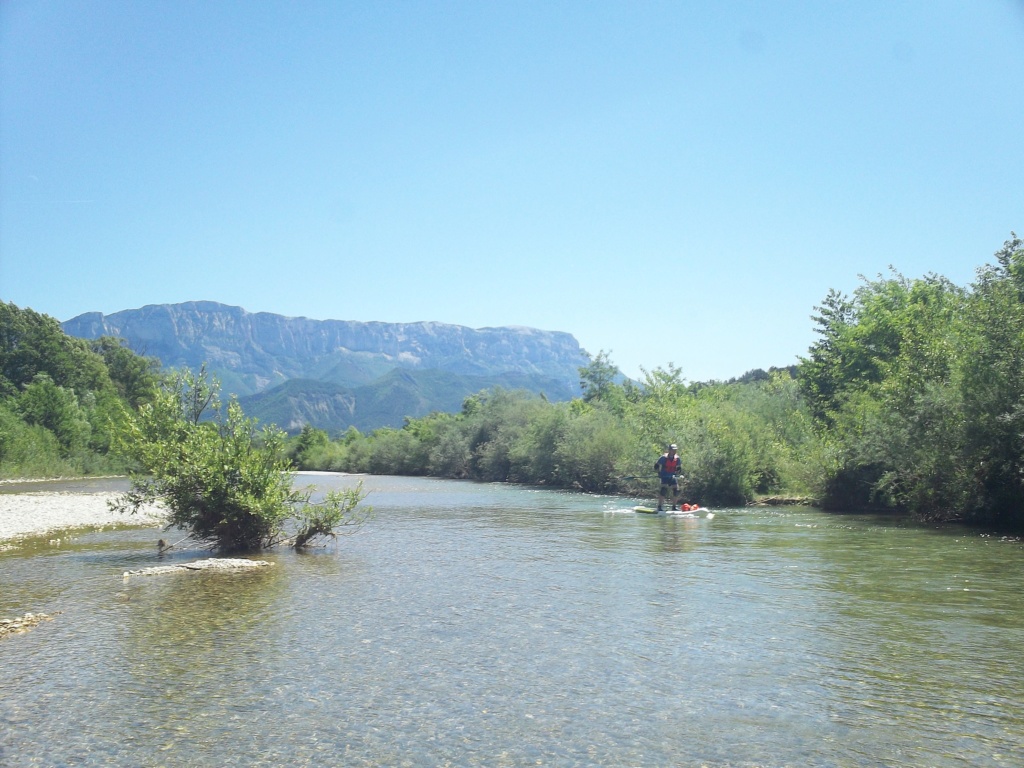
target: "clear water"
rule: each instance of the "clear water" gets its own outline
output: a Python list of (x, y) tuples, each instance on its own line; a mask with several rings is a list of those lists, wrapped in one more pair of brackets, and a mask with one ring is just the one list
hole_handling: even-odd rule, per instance
[[(158, 530), (97, 531), (0, 553), (0, 617), (32, 612), (62, 613), (31, 632), (0, 640), (0, 764), (52, 766), (689, 766), (1021, 766), (1024, 761), (1024, 547), (1020, 542), (863, 516), (832, 516), (804, 508), (718, 509), (713, 520), (655, 517), (628, 512), (636, 500), (424, 479), (368, 477), (364, 481), (377, 515), (357, 533), (314, 553), (273, 552), (273, 568), (236, 574), (203, 573), (121, 579), (122, 571), (208, 556), (196, 550), (157, 557)], [(354, 483), (355, 477), (314, 477), (324, 487)]]

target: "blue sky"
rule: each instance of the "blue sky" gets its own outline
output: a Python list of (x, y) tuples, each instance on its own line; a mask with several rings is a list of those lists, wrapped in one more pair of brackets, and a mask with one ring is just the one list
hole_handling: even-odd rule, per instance
[(605, 349), (628, 376), (673, 363), (692, 381), (731, 378), (751, 369), (794, 363), (814, 339), (812, 312), (831, 288), (848, 292), (892, 266), (911, 278), (935, 272), (965, 286), (1024, 219), (1024, 6), (1021, 0), (812, 2), (301, 2), (3, 0), (0, 4), (0, 298), (66, 320), (78, 314), (203, 299), (292, 316), (387, 322), (439, 321), (473, 327), (520, 325), (572, 333), (591, 354)]

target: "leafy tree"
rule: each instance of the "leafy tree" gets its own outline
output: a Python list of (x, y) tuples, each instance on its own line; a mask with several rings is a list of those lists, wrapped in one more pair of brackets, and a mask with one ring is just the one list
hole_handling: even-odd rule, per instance
[(0, 395), (12, 395), (32, 382), (39, 373), (45, 374), (58, 386), (71, 388), (80, 396), (89, 391), (99, 391), (112, 386), (102, 358), (91, 350), (86, 341), (65, 335), (56, 319), (29, 309), (20, 309), (12, 303), (0, 302)]
[(471, 417), (467, 419), (469, 444), (471, 452), (470, 468), (471, 476), (490, 481), (508, 481), (512, 473), (513, 447), (526, 429), (532, 413), (537, 409), (551, 407), (549, 403), (530, 393), (496, 388), (477, 394)]
[(313, 455), (322, 451), (329, 445), (330, 440), (326, 431), (316, 428), (309, 424), (305, 424), (296, 440), (288, 452), (291, 458), (299, 468), (311, 468), (310, 461)]
[[(131, 476), (131, 489), (111, 506), (129, 514), (148, 504), (160, 501), (169, 510), (169, 525), (183, 528), (199, 541), (209, 543), (225, 551), (262, 549), (289, 541), (300, 547), (319, 536), (332, 535), (339, 526), (360, 522), (352, 513), (363, 498), (361, 487), (328, 494), (321, 502), (311, 503), (312, 489), (294, 490), (283, 448), (284, 432), (274, 427), (257, 431), (255, 422), (245, 417), (236, 401), (229, 402), (225, 415), (218, 407), (218, 384), (209, 380), (204, 370), (197, 375), (184, 371), (167, 382), (156, 394), (152, 402), (125, 416), (127, 425), (118, 448), (126, 456), (138, 462), (140, 471)], [(213, 420), (203, 420), (208, 408), (215, 412)], [(288, 522), (297, 522), (297, 529), (288, 530)]]
[(160, 362), (154, 358), (140, 356), (131, 350), (124, 339), (103, 336), (91, 342), (91, 349), (102, 357), (106, 365), (108, 373), (119, 395), (133, 408), (151, 400), (157, 388), (160, 374)]
[(757, 459), (757, 474), (755, 491), (760, 494), (774, 494), (785, 493), (806, 496), (820, 494), (819, 475), (810, 460), (822, 451), (820, 436), (816, 431), (810, 409), (800, 392), (799, 385), (793, 376), (794, 369), (784, 368), (771, 371), (767, 380), (738, 388), (737, 407), (749, 414), (756, 427), (752, 429), (752, 439)]
[(589, 408), (566, 422), (554, 453), (554, 457), (559, 484), (592, 492), (607, 491), (614, 485), (617, 465), (627, 446), (629, 438), (622, 421), (611, 412), (601, 408)]
[(799, 379), (804, 395), (810, 404), (815, 417), (823, 421), (828, 421), (841, 404), (841, 394), (851, 382), (851, 373), (856, 366), (851, 358), (856, 358), (848, 337), (850, 328), (854, 321), (854, 305), (845, 295), (833, 289), (828, 294), (821, 305), (814, 307), (818, 314), (811, 317), (817, 327), (814, 331), (822, 337), (811, 346), (809, 358), (802, 360), (799, 370)]
[(450, 424), (438, 438), (429, 453), (426, 473), (442, 477), (457, 478), (466, 478), (469, 474), (469, 469), (472, 452), (466, 432), (457, 424)]
[(6, 403), (0, 402), (0, 476), (44, 477), (65, 475), (74, 471), (74, 466), (68, 462), (64, 455), (64, 451), (54, 434), (43, 426), (29, 424)]
[(86, 415), (79, 406), (78, 399), (73, 390), (57, 386), (46, 373), (37, 373), (32, 382), (26, 385), (17, 399), (17, 407), (27, 423), (43, 427), (55, 435), (61, 448), (61, 454), (66, 457), (80, 451), (86, 447), (91, 431), (91, 427)]
[(375, 438), (369, 446), (363, 470), (375, 474), (408, 475), (422, 474), (427, 462), (427, 457), (415, 435), (406, 429), (383, 428), (375, 432)]
[(123, 348), (115, 352), (112, 339), (102, 349), (112, 353), (106, 357), (93, 350), (88, 342), (67, 336), (53, 318), (0, 301), (0, 400), (8, 413), (21, 420), (26, 429), (14, 429), (9, 423), (3, 436), (4, 449), (0, 462), (0, 473), (6, 476), (49, 476), (118, 471), (123, 469), (109, 451), (113, 435), (122, 416), (122, 391), (111, 377), (111, 370), (130, 369), (155, 371), (155, 361), (146, 361)]
[(595, 399), (600, 399), (608, 395), (615, 386), (615, 378), (620, 375), (618, 368), (610, 361), (610, 353), (601, 350), (587, 365), (579, 368), (580, 384), (583, 394), (583, 399), (588, 402)]
[(907, 511), (924, 520), (973, 520), (1015, 527), (1024, 526), (1024, 247), (1015, 234), (996, 255), (997, 265), (982, 268), (971, 290), (965, 290), (934, 274), (912, 281), (894, 273), (890, 278), (864, 282), (850, 303), (831, 293), (821, 316), (823, 336), (800, 366), (799, 379), (818, 419), (820, 441), (804, 450), (823, 468), (824, 503), (848, 508), (878, 503)]
[(986, 521), (1000, 521), (1017, 528), (1024, 527), (1024, 243), (1013, 233), (996, 254), (997, 264), (979, 270), (964, 322), (963, 349), (955, 380), (961, 396), (960, 429), (963, 456), (959, 461), (969, 479), (970, 507), (966, 510), (967, 516)]
[(560, 449), (566, 441), (571, 418), (569, 405), (561, 403), (536, 407), (531, 414), (525, 427), (511, 447), (509, 457), (511, 465), (510, 478), (517, 482), (562, 485), (567, 477), (562, 471), (564, 456)]

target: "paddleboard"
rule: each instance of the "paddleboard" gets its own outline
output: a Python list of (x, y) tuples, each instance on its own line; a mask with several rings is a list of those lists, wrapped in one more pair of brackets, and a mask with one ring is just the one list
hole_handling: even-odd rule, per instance
[(687, 510), (663, 510), (659, 512), (656, 508), (641, 506), (635, 506), (632, 510), (637, 513), (648, 514), (671, 516), (696, 517), (702, 513), (706, 513), (707, 520), (713, 518), (714, 514), (706, 508), (699, 508)]

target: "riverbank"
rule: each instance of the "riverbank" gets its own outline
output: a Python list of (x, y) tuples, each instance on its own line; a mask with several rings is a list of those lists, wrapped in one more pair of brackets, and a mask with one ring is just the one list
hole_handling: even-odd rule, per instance
[[(44, 535), (69, 528), (98, 527), (117, 525), (146, 526), (161, 526), (164, 518), (163, 511), (155, 505), (132, 516), (110, 510), (108, 503), (121, 495), (120, 485), (127, 491), (128, 479), (123, 476), (90, 476), (86, 477), (0, 479), (0, 541), (9, 544), (11, 540), (23, 537)], [(303, 471), (294, 474), (300, 486), (302, 476), (322, 476), (344, 474), (340, 473)]]
[(0, 493), (0, 542), (27, 536), (43, 535), (70, 528), (117, 525), (160, 525), (163, 518), (160, 508), (153, 507), (132, 515), (123, 514), (110, 509), (107, 503), (121, 495), (115, 492), (95, 492), (35, 491), (20, 493)]
[(40, 478), (29, 477), (11, 478), (0, 478), (0, 486), (33, 484), (62, 483), (71, 481), (94, 480), (104, 480), (125, 478), (125, 475), (73, 475), (69, 476), (40, 477)]

